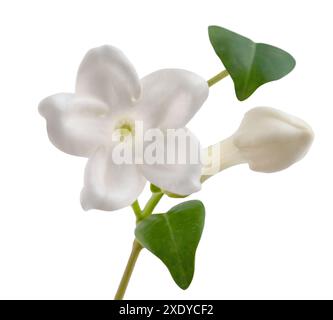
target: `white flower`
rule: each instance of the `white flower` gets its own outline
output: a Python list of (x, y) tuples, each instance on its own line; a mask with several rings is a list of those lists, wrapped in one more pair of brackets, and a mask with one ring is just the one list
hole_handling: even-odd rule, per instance
[(229, 138), (215, 145), (211, 146), (205, 150), (205, 157), (204, 161), (207, 165), (203, 168), (202, 175), (202, 181), (220, 171), (236, 164), (247, 163), (252, 170), (267, 173), (282, 170), (303, 158), (311, 146), (314, 136), (313, 132), (310, 126), (302, 120), (298, 118), (273, 108), (265, 107), (257, 107), (247, 112), (244, 117), (238, 130)]
[[(122, 52), (112, 46), (103, 46), (89, 51), (84, 58), (79, 68), (76, 85), (75, 94), (69, 93), (60, 93), (44, 99), (39, 106), (39, 112), (46, 119), (49, 138), (56, 147), (65, 152), (70, 154), (89, 158), (85, 172), (85, 181), (81, 196), (81, 202), (84, 209), (115, 210), (132, 204), (141, 192), (147, 180), (164, 190), (181, 195), (186, 195), (198, 191), (200, 187), (201, 164), (128, 164), (118, 165), (114, 163), (111, 155), (116, 143), (112, 142), (112, 136), (115, 130), (126, 130), (134, 136), (133, 125), (135, 120), (143, 121), (144, 129), (157, 128), (164, 130), (171, 128), (175, 129), (184, 127), (201, 106), (208, 96), (208, 86), (205, 80), (193, 73), (185, 70), (171, 69), (160, 70), (148, 75), (140, 80), (134, 68)], [(199, 143), (194, 136), (190, 135), (194, 143)]]

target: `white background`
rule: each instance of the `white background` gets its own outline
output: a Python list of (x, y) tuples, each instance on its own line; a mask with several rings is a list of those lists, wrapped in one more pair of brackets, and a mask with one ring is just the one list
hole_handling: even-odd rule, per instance
[[(221, 25), (258, 41), (276, 45), (292, 53), (297, 61), (297, 68), (284, 79), (264, 86), (245, 102), (237, 102), (230, 77), (213, 87), (206, 103), (189, 125), (205, 146), (214, 143), (233, 133), (246, 111), (252, 107), (264, 105), (276, 107), (300, 117), (311, 124), (316, 134), (315, 143), (306, 158), (287, 170), (273, 174), (261, 174), (250, 171), (246, 165), (231, 168), (209, 180), (201, 192), (190, 197), (204, 201), (206, 208), (206, 226), (198, 249), (193, 284), (184, 292), (175, 285), (163, 264), (149, 252), (142, 252), (126, 296), (131, 299), (274, 299), (333, 298), (333, 207), (332, 184), (333, 147), (332, 64), (333, 53), (331, 1), (258, 1), (193, 1), (144, 1), (67, 1), (19, 1), (0, 1), (0, 137), (1, 147), (0, 192), (0, 298), (37, 299), (112, 299), (129, 253), (133, 236), (134, 218), (129, 208), (114, 212), (82, 211), (79, 201), (86, 159), (65, 155), (48, 142), (44, 121), (37, 112), (37, 105), (42, 98), (54, 93), (73, 90), (78, 65), (87, 49), (104, 44), (112, 44), (122, 49), (134, 64), (141, 76), (160, 68), (170, 67), (189, 69), (208, 79), (223, 68), (210, 45), (206, 27), (211, 24)], [(165, 198), (157, 208), (162, 212), (180, 201)], [(141, 199), (146, 200), (149, 194), (147, 189)]]

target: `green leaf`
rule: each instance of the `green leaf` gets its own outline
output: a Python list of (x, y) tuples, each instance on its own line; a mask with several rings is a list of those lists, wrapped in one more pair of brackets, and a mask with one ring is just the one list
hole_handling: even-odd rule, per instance
[(224, 28), (217, 26), (209, 26), (209, 37), (212, 45), (216, 53), (233, 79), (237, 98), (242, 101), (246, 99), (250, 96), (262, 85), (269, 82), (280, 79), (292, 71), (296, 64), (295, 60), (289, 53), (271, 45), (260, 43), (256, 43), (249, 39)]
[(150, 184), (150, 189), (152, 193), (159, 193), (163, 191), (160, 189), (160, 188), (153, 184)]
[(205, 211), (203, 204), (197, 200), (192, 200), (177, 205), (164, 214), (155, 214), (150, 216), (138, 224), (135, 231), (136, 239), (140, 244), (162, 260), (169, 270), (174, 280), (180, 288), (187, 289), (192, 281), (194, 272), (195, 254), (204, 227)]

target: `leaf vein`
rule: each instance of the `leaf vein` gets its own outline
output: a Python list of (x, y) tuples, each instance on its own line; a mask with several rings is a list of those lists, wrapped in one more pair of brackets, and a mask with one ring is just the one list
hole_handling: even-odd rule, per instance
[(186, 272), (182, 263), (181, 255), (180, 254), (177, 246), (177, 242), (174, 236), (172, 227), (170, 223), (169, 218), (167, 215), (163, 215), (164, 218), (166, 222), (167, 227), (170, 233), (171, 242), (172, 242), (174, 249), (174, 251), (176, 255), (179, 262), (180, 268), (181, 273), (184, 279), (186, 279)]

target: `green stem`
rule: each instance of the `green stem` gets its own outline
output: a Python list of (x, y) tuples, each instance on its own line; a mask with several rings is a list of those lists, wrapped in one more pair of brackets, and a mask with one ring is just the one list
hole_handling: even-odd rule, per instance
[(221, 72), (212, 78), (207, 81), (209, 87), (213, 86), (215, 84), (229, 75), (228, 71), (226, 70), (225, 70)]
[(128, 284), (135, 266), (135, 264), (141, 251), (142, 247), (136, 240), (134, 240), (132, 250), (129, 258), (124, 272), (120, 283), (118, 289), (114, 298), (116, 300), (122, 300), (126, 291)]
[(142, 211), (139, 204), (138, 200), (136, 200), (131, 206), (136, 216), (138, 222), (141, 219)]
[[(124, 272), (120, 283), (114, 299), (117, 300), (122, 300), (126, 291), (129, 282), (137, 260), (140, 253), (143, 247), (134, 239), (132, 251), (129, 258)], [(137, 200), (132, 204), (133, 210), (137, 218), (137, 224), (141, 221), (151, 215), (154, 209), (162, 197), (164, 193), (160, 192), (158, 193), (153, 193), (151, 197), (145, 206), (143, 210), (141, 210), (140, 206)]]
[(151, 197), (144, 208), (142, 212), (141, 218), (140, 221), (146, 218), (151, 215), (156, 206), (162, 197), (163, 195), (162, 191), (157, 193), (153, 193)]

